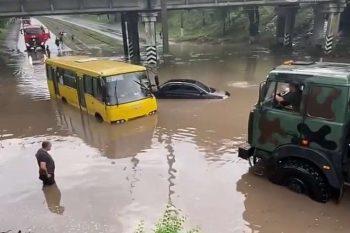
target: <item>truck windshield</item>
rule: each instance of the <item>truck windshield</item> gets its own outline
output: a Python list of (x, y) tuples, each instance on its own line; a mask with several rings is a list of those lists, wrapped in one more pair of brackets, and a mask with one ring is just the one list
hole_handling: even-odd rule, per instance
[(38, 34), (40, 34), (44, 31), (40, 28), (28, 28), (24, 29), (25, 34), (35, 35)]
[(149, 80), (145, 72), (133, 72), (135, 73), (130, 73), (117, 75), (113, 76), (105, 77), (106, 85), (106, 105), (114, 105), (126, 103), (143, 99), (152, 96), (149, 88), (150, 84)]

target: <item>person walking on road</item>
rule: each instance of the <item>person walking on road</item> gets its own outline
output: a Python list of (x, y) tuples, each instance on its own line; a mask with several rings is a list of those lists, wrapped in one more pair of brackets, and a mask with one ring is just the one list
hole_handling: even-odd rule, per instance
[(49, 58), (51, 57), (51, 52), (49, 48), (49, 45), (47, 45), (45, 51), (48, 59)]
[(48, 153), (51, 149), (52, 145), (49, 141), (45, 141), (43, 142), (42, 143), (42, 148), (39, 149), (35, 155), (38, 163), (39, 169), (39, 179), (43, 181), (43, 186), (51, 185), (55, 184), (54, 174), (55, 170), (55, 163), (53, 159), (49, 153)]
[(55, 43), (57, 47), (58, 51), (60, 51), (60, 42), (59, 38), (56, 37), (55, 42)]

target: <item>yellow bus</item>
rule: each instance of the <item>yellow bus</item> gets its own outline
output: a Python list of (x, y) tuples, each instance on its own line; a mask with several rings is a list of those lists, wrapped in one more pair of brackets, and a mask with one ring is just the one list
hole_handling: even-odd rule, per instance
[(131, 119), (154, 114), (157, 110), (157, 102), (150, 90), (150, 81), (147, 75), (146, 68), (142, 66), (133, 65), (128, 63), (105, 59), (82, 57), (58, 57), (46, 60), (46, 69), (48, 86), (51, 97), (62, 99), (63, 102), (68, 103), (83, 110), (96, 117), (97, 120), (112, 123), (121, 123)]

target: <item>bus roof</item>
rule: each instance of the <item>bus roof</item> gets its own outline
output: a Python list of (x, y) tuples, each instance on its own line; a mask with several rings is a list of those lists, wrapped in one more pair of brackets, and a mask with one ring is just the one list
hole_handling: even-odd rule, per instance
[(135, 65), (124, 62), (117, 61), (104, 58), (97, 58), (81, 56), (69, 56), (65, 57), (57, 57), (46, 60), (46, 64), (71, 70), (75, 72), (93, 76), (109, 76), (127, 73), (144, 71), (147, 69), (143, 66)]

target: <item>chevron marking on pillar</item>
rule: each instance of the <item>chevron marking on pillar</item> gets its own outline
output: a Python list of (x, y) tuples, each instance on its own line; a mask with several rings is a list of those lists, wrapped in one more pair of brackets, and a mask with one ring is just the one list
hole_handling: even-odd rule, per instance
[(324, 48), (324, 52), (327, 54), (331, 53), (333, 48), (333, 44), (334, 36), (332, 35), (327, 35), (326, 38), (325, 46)]
[(128, 47), (129, 57), (132, 58), (134, 57), (134, 51), (133, 44), (130, 40)]
[(283, 41), (285, 47), (286, 46), (287, 46), (291, 44), (291, 37), (289, 33), (285, 33), (284, 38), (284, 43)]
[(152, 64), (153, 65), (157, 64), (157, 51), (156, 46), (149, 46), (147, 47), (146, 48), (146, 59), (148, 64)]

